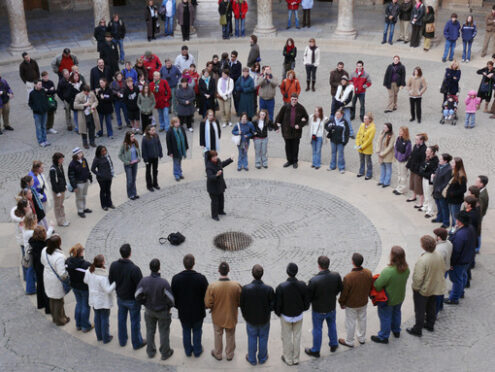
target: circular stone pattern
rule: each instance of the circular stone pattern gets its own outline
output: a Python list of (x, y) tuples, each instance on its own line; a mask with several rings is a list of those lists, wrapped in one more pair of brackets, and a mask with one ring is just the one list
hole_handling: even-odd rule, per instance
[[(220, 216), (220, 222), (214, 221), (210, 214), (210, 199), (207, 193), (204, 181), (184, 183), (165, 188), (158, 192), (145, 194), (137, 201), (129, 201), (109, 213), (96, 224), (89, 236), (86, 245), (87, 258), (90, 262), (96, 254), (104, 254), (108, 263), (118, 259), (120, 246), (128, 241), (132, 247), (132, 259), (141, 269), (144, 275), (149, 275), (149, 263), (152, 258), (159, 258), (161, 262), (161, 275), (168, 280), (175, 274), (183, 270), (182, 259), (185, 254), (192, 253), (196, 259), (196, 270), (203, 273), (211, 281), (218, 279), (218, 266), (221, 261), (227, 261), (231, 267), (230, 277), (245, 284), (252, 280), (251, 271), (253, 265), (259, 263), (264, 267), (264, 282), (274, 286), (286, 279), (285, 265), (294, 261), (299, 267), (298, 277), (302, 280), (307, 280), (317, 273), (317, 258), (322, 254), (330, 257), (330, 268), (344, 275), (351, 270), (351, 255), (356, 251), (364, 255), (364, 267), (375, 269), (381, 255), (381, 243), (377, 231), (365, 215), (348, 203), (333, 195), (304, 186), (275, 181), (246, 179), (228, 179), (225, 200), (226, 216)], [(220, 234), (235, 231), (248, 235), (253, 241), (244, 249), (235, 251), (218, 249), (214, 245), (214, 237)], [(159, 238), (178, 231), (186, 237), (185, 242), (179, 246), (158, 243)]]
[(242, 232), (228, 231), (230, 232), (223, 233), (216, 236), (213, 241), (214, 246), (220, 249), (230, 251), (237, 251), (242, 250), (248, 247), (252, 242), (252, 238), (248, 235)]

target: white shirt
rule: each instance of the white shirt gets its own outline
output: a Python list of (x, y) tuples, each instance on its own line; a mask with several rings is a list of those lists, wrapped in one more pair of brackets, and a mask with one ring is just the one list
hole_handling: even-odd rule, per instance
[(313, 120), (314, 116), (314, 114), (310, 114), (310, 119), (309, 121), (311, 125), (310, 130), (310, 136), (315, 135), (318, 137), (323, 137), (324, 124), (327, 120), (326, 116), (322, 119), (318, 119), (315, 121)]
[(150, 6), (147, 8), (149, 8), (150, 14), (152, 18), (156, 18), (155, 10), (154, 7)]
[(282, 313), (282, 317), (286, 322), (291, 323), (295, 323), (301, 321), (303, 318), (303, 313), (302, 313), (299, 315), (294, 317), (290, 317), (283, 314)]

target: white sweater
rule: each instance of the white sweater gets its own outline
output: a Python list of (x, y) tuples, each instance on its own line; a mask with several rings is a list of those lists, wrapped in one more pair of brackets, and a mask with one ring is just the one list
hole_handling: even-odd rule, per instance
[[(344, 86), (340, 85), (338, 87), (334, 98), (338, 101), (343, 103), (348, 99), (350, 94), (354, 92), (354, 87), (352, 83), (348, 83), (344, 91), (342, 93), (343, 87)], [(352, 100), (349, 100), (349, 101), (344, 107), (351, 105)]]
[(303, 56), (303, 64), (306, 65), (313, 65), (317, 67), (319, 66), (320, 62), (320, 49), (317, 47), (315, 51), (315, 61), (314, 65), (311, 61), (312, 59), (312, 52), (309, 46), (306, 46)]
[(234, 84), (233, 79), (229, 78), (226, 86), (226, 90), (221, 90), (222, 84), (222, 78), (219, 78), (217, 84), (217, 92), (221, 97), (224, 101), (229, 99), (231, 97), (233, 89), (234, 89)]
[(16, 225), (16, 229), (15, 234), (17, 243), (21, 246), (24, 245), (23, 232), (23, 227), (21, 226), (21, 222), (25, 219), (22, 217), (18, 217), (15, 215), (15, 211), (18, 207), (13, 207), (11, 210), (10, 215), (11, 219)]
[(311, 114), (309, 120), (310, 127), (309, 134), (309, 135), (311, 139), (312, 135), (316, 135), (318, 137), (323, 137), (325, 123), (328, 119), (327, 117), (323, 117), (323, 120), (319, 119), (316, 121), (313, 120), (314, 114)]
[(113, 305), (113, 292), (116, 286), (115, 282), (111, 284), (109, 282), (107, 270), (103, 268), (95, 268), (95, 271), (92, 273), (87, 269), (84, 278), (84, 282), (88, 285), (89, 291), (89, 295), (88, 304), (97, 310), (100, 309), (110, 309)]
[[(65, 295), (62, 283), (57, 277), (53, 271), (54, 269), (58, 275), (63, 280), (68, 274), (66, 270), (65, 263), (66, 257), (60, 249), (55, 250), (50, 256), (46, 252), (47, 248), (43, 248), (41, 255), (41, 262), (44, 266), (43, 276), (44, 282), (45, 292), (48, 298), (57, 299), (62, 299)], [(47, 259), (48, 259), (52, 267), (48, 264)]]

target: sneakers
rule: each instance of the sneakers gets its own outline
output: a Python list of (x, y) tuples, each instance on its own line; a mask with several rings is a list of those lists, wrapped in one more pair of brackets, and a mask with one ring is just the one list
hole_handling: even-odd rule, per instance
[(49, 146), (51, 145), (50, 143), (45, 141), (45, 142), (40, 143), (40, 146), (44, 148)]
[(47, 130), (48, 133), (53, 134), (57, 134), (58, 132), (58, 131), (52, 128), (51, 128)]
[(193, 133), (192, 132), (194, 131), (193, 128), (188, 128), (189, 132)]
[(227, 125), (227, 123), (223, 123), (222, 126), (222, 128), (225, 128)]
[(68, 227), (70, 224), (70, 222), (66, 221), (62, 224), (58, 226), (64, 227)]

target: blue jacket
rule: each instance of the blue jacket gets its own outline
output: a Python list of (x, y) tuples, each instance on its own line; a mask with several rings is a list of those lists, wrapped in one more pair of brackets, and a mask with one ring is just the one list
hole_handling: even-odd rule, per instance
[(256, 132), (253, 123), (249, 121), (244, 124), (240, 122), (238, 124), (234, 125), (232, 132), (233, 135), (239, 135), (239, 126), (242, 133), (241, 136), (241, 142), (247, 141), (254, 136)]
[(451, 41), (455, 41), (459, 38), (460, 30), (460, 24), (457, 20), (454, 24), (450, 19), (446, 24), (444, 28), (444, 35), (447, 40)]
[(314, 1), (312, 0), (302, 0), (301, 3), (302, 8), (305, 9), (312, 9), (314, 4)]
[(125, 80), (129, 77), (131, 77), (133, 80), (134, 85), (137, 85), (138, 81), (138, 75), (135, 69), (133, 68), (129, 69), (131, 70), (124, 69), (121, 71), (124, 77), (124, 81)]
[(165, 64), (160, 70), (161, 78), (166, 80), (169, 85), (170, 88), (176, 88), (182, 76), (180, 70), (173, 64), (172, 64), (170, 69), (168, 69)]
[[(174, 17), (176, 12), (176, 0), (172, 0), (172, 14), (166, 14), (166, 17)], [(163, 0), (161, 5), (165, 7), (167, 2), (167, 0)]]
[(475, 249), (477, 240), (477, 236), (475, 231), (472, 226), (468, 225), (463, 227), (455, 232), (451, 237), (450, 240), (452, 242), (453, 248), (451, 259), (451, 266), (464, 265), (471, 264), (473, 260), (475, 253)]
[(465, 41), (473, 41), (473, 40), (477, 33), (477, 29), (476, 24), (471, 25), (473, 26), (463, 25), (461, 29), (462, 40)]

